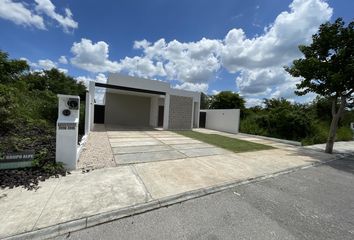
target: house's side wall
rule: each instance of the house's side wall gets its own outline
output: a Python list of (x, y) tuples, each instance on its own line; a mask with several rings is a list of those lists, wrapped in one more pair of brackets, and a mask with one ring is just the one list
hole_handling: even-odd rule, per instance
[(206, 112), (206, 124), (205, 128), (210, 129), (216, 130), (233, 133), (238, 133), (239, 131), (239, 126), (240, 110), (238, 109), (214, 109), (210, 110), (201, 110), (201, 112)]
[(106, 93), (105, 112), (105, 124), (123, 125), (132, 126), (149, 126), (150, 122), (150, 97), (145, 97), (139, 96), (118, 94), (112, 93)]
[(168, 128), (171, 129), (191, 129), (192, 127), (193, 104), (193, 98), (191, 97), (178, 96), (174, 95), (170, 95), (169, 116), (169, 121)]

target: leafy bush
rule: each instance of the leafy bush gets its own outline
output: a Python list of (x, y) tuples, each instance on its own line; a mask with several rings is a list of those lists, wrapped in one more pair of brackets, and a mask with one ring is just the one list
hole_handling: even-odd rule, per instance
[[(293, 104), (284, 99), (265, 99), (264, 103), (265, 108), (255, 107), (245, 110), (240, 125), (240, 131), (246, 133), (298, 141), (301, 141), (303, 145), (317, 144), (326, 142), (328, 137), (329, 127), (331, 119), (327, 113), (332, 111), (330, 109), (331, 106), (327, 100), (322, 98), (318, 98), (311, 104)], [(347, 141), (353, 139), (353, 134), (349, 127), (349, 123), (354, 121), (354, 111), (346, 111), (340, 123), (340, 126), (337, 133), (337, 141)]]
[(311, 135), (310, 134), (303, 139), (301, 140), (302, 145), (310, 145), (324, 143), (327, 141), (329, 128), (329, 124), (325, 122), (316, 121), (314, 125), (313, 123), (313, 131)]
[(251, 115), (240, 122), (240, 131), (246, 133), (257, 135), (262, 135), (267, 136), (269, 135), (266, 128), (264, 128), (260, 126), (258, 118), (262, 118), (255, 115)]
[(352, 130), (351, 131), (350, 127), (342, 126), (344, 127), (340, 127), (337, 131), (337, 133), (336, 140), (339, 141), (349, 141), (354, 139), (354, 134)]
[[(86, 87), (71, 77), (64, 74), (56, 69), (38, 72), (29, 72), (29, 67), (25, 61), (8, 59), (8, 55), (0, 51), (0, 153), (26, 150), (30, 149), (35, 151), (34, 169), (30, 170), (24, 169), (20, 171), (35, 172), (35, 179), (41, 176), (41, 172), (56, 174), (63, 174), (63, 166), (55, 162), (55, 129), (58, 111), (57, 107), (58, 103), (57, 94), (79, 95), (82, 100), (81, 104), (80, 121), (80, 131), (84, 130), (84, 99), (86, 92)], [(5, 171), (2, 176), (6, 179), (17, 171)]]
[(303, 105), (293, 104), (284, 99), (268, 99), (264, 101), (266, 106), (264, 109), (255, 108), (246, 112), (245, 117), (241, 120), (241, 124), (240, 128), (241, 132), (272, 137), (299, 141), (313, 132), (313, 121)]
[(1, 133), (3, 134), (7, 132), (14, 127), (15, 127), (16, 121), (16, 114), (18, 106), (18, 102), (16, 97), (15, 90), (14, 88), (0, 84), (0, 120), (1, 126), (0, 135), (1, 137)]

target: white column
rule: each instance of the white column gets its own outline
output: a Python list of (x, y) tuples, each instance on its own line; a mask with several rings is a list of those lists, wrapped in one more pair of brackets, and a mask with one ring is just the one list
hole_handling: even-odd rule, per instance
[(80, 104), (80, 100), (79, 96), (63, 95), (58, 95), (59, 100), (58, 107), (58, 117), (56, 131), (56, 162), (62, 162), (65, 168), (71, 170), (77, 169), (76, 168), (78, 156), (78, 129)]
[(150, 123), (149, 121), (150, 126), (155, 127), (157, 127), (158, 121), (158, 96), (152, 96), (150, 102)]
[(85, 109), (85, 135), (89, 133), (90, 129), (90, 125), (91, 125), (90, 123), (91, 119), (90, 112), (91, 114), (90, 107), (90, 95), (89, 91), (86, 92)]
[(169, 126), (169, 114), (170, 98), (170, 94), (168, 93), (167, 92), (165, 96), (164, 107), (164, 115), (163, 128), (164, 130), (168, 130)]
[(196, 102), (194, 111), (195, 113), (194, 118), (195, 116), (194, 122), (195, 120), (195, 127), (198, 128), (199, 128), (199, 124), (200, 110), (200, 102)]
[(90, 130), (93, 130), (94, 126), (94, 108), (95, 92), (95, 82), (91, 81), (89, 83), (89, 101), (90, 107), (89, 105), (90, 125)]
[(195, 107), (195, 103), (192, 99), (192, 105), (191, 120), (191, 129), (193, 129), (194, 121), (195, 114), (194, 111)]

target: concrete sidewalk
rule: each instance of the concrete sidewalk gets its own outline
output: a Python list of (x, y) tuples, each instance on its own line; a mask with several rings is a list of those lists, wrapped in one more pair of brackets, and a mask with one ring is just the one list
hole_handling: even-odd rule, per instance
[(38, 191), (30, 191), (20, 188), (0, 190), (0, 239), (15, 235), (28, 239), (42, 237), (52, 237), (66, 232), (78, 230), (104, 222), (168, 205), (217, 191), (233, 184), (289, 170), (332, 160), (337, 155), (330, 155), (302, 148), (280, 145), (284, 148), (253, 152), (237, 153), (226, 153), (207, 156), (192, 157), (127, 165), (119, 165), (115, 167), (97, 169), (87, 173), (77, 171), (65, 177), (53, 178), (41, 183)]
[[(354, 154), (354, 141), (342, 141), (338, 142), (335, 142), (333, 152), (339, 154)], [(326, 146), (326, 144), (316, 144), (314, 145), (306, 146), (305, 148), (321, 152), (323, 152)]]
[(282, 239), (293, 240), (307, 239), (316, 240), (331, 240), (335, 239), (354, 240), (354, 213), (353, 209), (354, 197), (354, 162), (352, 158), (346, 158), (339, 160), (302, 170), (249, 184), (244, 184), (224, 191), (188, 201), (168, 207), (129, 217), (57, 237), (55, 240), (95, 240), (99, 239), (112, 240), (134, 240), (138, 239), (151, 240), (159, 239), (168, 240), (213, 239), (232, 240), (237, 239), (268, 240)]

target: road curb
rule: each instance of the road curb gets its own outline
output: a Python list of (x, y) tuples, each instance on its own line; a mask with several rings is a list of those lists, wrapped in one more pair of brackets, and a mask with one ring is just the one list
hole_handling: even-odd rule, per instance
[(238, 186), (261, 181), (281, 175), (292, 173), (304, 169), (324, 164), (350, 156), (354, 156), (354, 154), (343, 154), (341, 155), (336, 155), (333, 159), (317, 162), (280, 171), (265, 175), (247, 179), (227, 182), (221, 184), (199, 189), (171, 196), (124, 208), (107, 212), (97, 214), (47, 227), (24, 233), (3, 238), (3, 240), (42, 239), (46, 239), (51, 238), (71, 232), (80, 230), (126, 217), (142, 213), (183, 202), (211, 194), (219, 192)]

